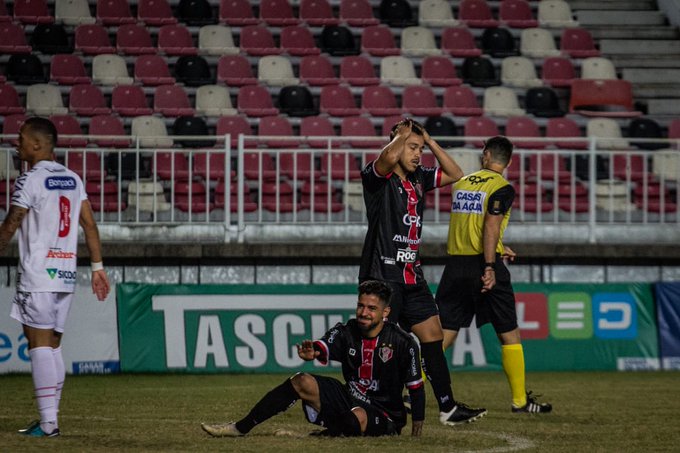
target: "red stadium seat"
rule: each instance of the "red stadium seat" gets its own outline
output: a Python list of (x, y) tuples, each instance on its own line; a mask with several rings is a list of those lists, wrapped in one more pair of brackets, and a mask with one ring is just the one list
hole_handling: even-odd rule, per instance
[(380, 83), (380, 79), (376, 75), (373, 65), (368, 57), (360, 56), (346, 56), (342, 58), (340, 65), (340, 80), (353, 86), (360, 86), (377, 85)]
[(175, 83), (175, 79), (171, 74), (166, 61), (163, 57), (156, 55), (141, 55), (136, 58), (134, 69), (134, 77), (135, 81), (144, 85), (153, 86), (173, 84)]
[(143, 22), (148, 26), (159, 26), (177, 23), (177, 19), (173, 15), (171, 7), (167, 0), (138, 0), (137, 17), (139, 21)]
[(482, 50), (477, 47), (472, 34), (467, 27), (448, 27), (442, 31), (440, 48), (446, 53), (454, 57), (458, 57), (462, 58), (479, 56), (482, 54)]
[(380, 85), (364, 87), (361, 100), (362, 111), (372, 116), (382, 116), (399, 115), (402, 110), (397, 104), (396, 96), (392, 90), (389, 87)]
[(251, 25), (253, 26), (246, 26), (241, 29), (240, 44), (241, 50), (252, 56), (278, 55), (282, 53), (282, 50), (276, 46), (273, 36), (269, 29), (263, 26)]
[[(310, 116), (302, 118), (300, 125), (300, 135), (304, 137), (313, 137), (317, 136), (324, 137), (334, 137), (336, 134), (332, 124), (327, 117), (319, 116)], [(328, 148), (329, 145), (327, 139), (321, 139), (317, 140), (310, 140), (307, 142), (310, 147), (317, 148)], [(333, 142), (330, 146), (335, 147), (337, 146), (337, 142)]]
[(332, 116), (351, 116), (358, 115), (362, 112), (356, 105), (353, 94), (348, 87), (338, 85), (334, 86), (326, 86), (322, 87), (320, 95), (320, 110), (322, 113), (326, 113)]
[(300, 62), (299, 68), (300, 78), (301, 81), (311, 86), (336, 85), (340, 82), (339, 81), (335, 74), (332, 64), (326, 55), (309, 55), (303, 57)]
[(210, 200), (209, 192), (206, 188), (204, 183), (196, 181), (192, 182), (177, 182), (174, 186), (174, 197), (175, 205), (181, 212), (190, 212), (194, 214), (198, 214), (208, 212), (213, 210), (216, 206)]
[(14, 0), (14, 19), (24, 24), (50, 24), (54, 22), (54, 17), (50, 14), (46, 0)]
[(150, 115), (154, 112), (148, 105), (143, 89), (141, 87), (128, 85), (120, 85), (114, 87), (112, 91), (112, 111), (122, 116), (133, 116)]
[(282, 28), (280, 35), (280, 47), (290, 55), (296, 56), (315, 55), (320, 54), (320, 50), (315, 44), (314, 37), (307, 26), (289, 26)]
[(514, 28), (529, 28), (538, 27), (538, 22), (534, 17), (529, 3), (525, 0), (505, 0), (500, 3), (499, 12), (499, 18), (506, 26)]
[(69, 152), (66, 157), (66, 167), (70, 169), (80, 176), (86, 183), (90, 181), (101, 181), (102, 177), (106, 177), (106, 171), (102, 164), (102, 154), (97, 152)]
[[(261, 118), (260, 117), (258, 135), (261, 136), (279, 136), (289, 138), (294, 137), (292, 126), (286, 117), (280, 116), (269, 116)], [(296, 148), (300, 143), (296, 140), (288, 140), (266, 139), (264, 142), (268, 148)]]
[(69, 97), (69, 111), (81, 116), (86, 116), (107, 115), (111, 113), (111, 110), (106, 103), (103, 93), (99, 87), (89, 84), (83, 84), (72, 86)]
[(86, 55), (115, 54), (116, 52), (116, 48), (112, 46), (108, 34), (107, 29), (98, 24), (80, 24), (75, 31), (75, 49), (80, 51)]
[(11, 23), (0, 23), (0, 53), (19, 54), (30, 53), (32, 49), (30, 45), (29, 46), (24, 33), (23, 27), (19, 25)]
[[(247, 184), (242, 184), (244, 201), (243, 202), (243, 208), (246, 213), (257, 211), (257, 204), (252, 199), (252, 195)], [(215, 207), (220, 209), (226, 207), (225, 198), (225, 190), (226, 186), (224, 181), (220, 181), (215, 189)], [(230, 184), (230, 212), (237, 212), (238, 206), (238, 184), (233, 180)]]
[[(100, 212), (114, 212), (123, 211), (127, 208), (127, 204), (119, 194), (118, 185), (116, 181), (107, 181), (103, 182), (95, 181), (88, 181), (85, 185), (91, 207), (95, 213)], [(95, 153), (87, 153), (91, 154)]]
[(592, 36), (588, 30), (581, 28), (565, 28), (562, 32), (560, 43), (560, 47), (563, 53), (567, 54), (573, 58), (580, 58), (597, 57), (601, 55), (600, 51), (596, 48)]
[(585, 116), (616, 117), (622, 117), (627, 118), (640, 116), (642, 113), (634, 110), (633, 101), (632, 84), (625, 80), (593, 80), (575, 79), (572, 84), (569, 109), (571, 113), (578, 113)]
[(442, 114), (442, 108), (438, 106), (435, 94), (429, 86), (418, 86), (412, 85), (404, 88), (402, 96), (402, 109), (405, 113), (409, 113), (416, 116), (425, 116), (427, 117), (438, 116)]
[[(208, 153), (201, 152), (194, 154), (193, 163), (194, 161), (194, 174), (207, 180), (216, 181), (225, 179), (225, 172), (226, 156), (224, 152), (220, 150)], [(232, 178), (235, 174), (234, 170), (230, 170)]]
[(386, 25), (376, 25), (364, 28), (361, 37), (361, 50), (375, 57), (394, 56), (401, 54), (401, 50), (397, 47), (391, 31)]
[(310, 26), (316, 26), (337, 25), (341, 22), (338, 18), (334, 17), (331, 5), (327, 0), (301, 0), (299, 10), (300, 19), (306, 22)]
[(339, 17), (350, 26), (357, 27), (363, 27), (376, 25), (381, 22), (374, 16), (372, 7), (368, 0), (340, 0), (339, 13)]
[[(484, 116), (472, 117), (467, 120), (464, 125), (464, 135), (467, 137), (481, 137), (484, 141), (489, 137), (499, 135), (499, 130), (497, 124), (491, 119)], [(472, 143), (472, 145), (481, 149), (484, 145), (483, 140), (475, 143)]]
[[(375, 127), (369, 118), (357, 116), (343, 118), (341, 125), (341, 137), (369, 137), (373, 138), (377, 137)], [(372, 148), (374, 149), (380, 146), (380, 142), (375, 140), (370, 140), (352, 139), (352, 140), (343, 141), (352, 148)]]
[(458, 19), (463, 22), (469, 27), (476, 28), (490, 28), (499, 26), (499, 22), (493, 18), (490, 7), (485, 0), (461, 0), (459, 6)]
[(190, 178), (188, 160), (185, 154), (181, 152), (159, 152), (155, 154), (155, 170), (157, 175), (160, 179), (169, 180), (173, 179), (177, 181), (184, 181)]
[(442, 86), (446, 87), (455, 85), (459, 85), (463, 82), (457, 75), (455, 64), (450, 58), (443, 56), (428, 56), (423, 59), (421, 69), (421, 79), (425, 82), (432, 86)]
[(260, 17), (268, 26), (283, 26), (296, 25), (300, 22), (298, 18), (294, 17), (292, 8), (288, 0), (261, 0), (259, 5)]
[(84, 64), (81, 58), (76, 55), (64, 54), (57, 54), (52, 57), (50, 65), (50, 80), (62, 85), (90, 84), (91, 78), (87, 75)]
[(18, 137), (20, 128), (24, 122), (28, 117), (22, 113), (16, 114), (10, 114), (4, 117), (3, 128), (3, 134), (12, 138), (6, 139), (5, 140), (14, 146), (18, 146)]
[(276, 179), (276, 171), (272, 157), (267, 153), (261, 153), (247, 152), (243, 154), (243, 159), (244, 174), (247, 179), (258, 181), (262, 178), (262, 181), (272, 181)]
[(277, 115), (279, 111), (274, 105), (271, 97), (266, 88), (258, 85), (248, 85), (240, 87), (237, 99), (237, 107), (239, 111), (247, 115), (247, 116), (258, 117)]
[(106, 26), (112, 26), (136, 23), (136, 19), (132, 16), (130, 6), (127, 0), (97, 0), (96, 13), (98, 22)]
[(184, 89), (180, 86), (176, 85), (164, 85), (156, 88), (154, 98), (154, 112), (159, 113), (164, 116), (176, 117), (183, 116), (194, 116), (194, 110), (191, 106), (188, 96)]
[(568, 118), (550, 118), (546, 125), (546, 137), (555, 139), (554, 145), (560, 148), (567, 149), (588, 149), (588, 143), (586, 139), (577, 141), (560, 141), (559, 138), (584, 138), (578, 125), (572, 120)]
[(245, 0), (221, 0), (219, 8), (219, 22), (234, 26), (242, 26), (255, 25), (260, 23), (260, 19), (255, 17), (249, 1)]
[(135, 24), (125, 24), (118, 27), (116, 42), (116, 47), (119, 53), (131, 55), (156, 54), (156, 49), (153, 45), (149, 30), (145, 27)]
[[(83, 136), (83, 132), (78, 121), (75, 117), (68, 115), (51, 115), (50, 119), (56, 127), (58, 135), (57, 146), (62, 147), (85, 147), (87, 144), (87, 139)], [(69, 137), (76, 135), (81, 137)]]
[(541, 136), (538, 124), (530, 117), (520, 116), (509, 117), (506, 124), (505, 133), (506, 136), (512, 139), (514, 146), (518, 148), (535, 149), (544, 149), (546, 146), (545, 142), (537, 141), (522, 140), (518, 138), (540, 138)]
[(160, 28), (158, 34), (158, 50), (168, 55), (176, 56), (183, 55), (196, 55), (198, 52), (196, 47), (193, 42), (192, 36), (190, 32), (184, 25), (177, 24), (175, 25), (165, 25)]
[(248, 59), (240, 55), (224, 55), (218, 60), (217, 73), (217, 80), (224, 83), (229, 86), (240, 86), (257, 84), (257, 79), (254, 75)]
[(569, 58), (559, 57), (548, 57), (543, 60), (542, 73), (542, 78), (544, 82), (554, 87), (570, 87), (573, 81), (576, 77), (576, 73), (572, 62)]
[(391, 130), (394, 125), (405, 118), (405, 115), (396, 115), (392, 116), (388, 116), (383, 119), (382, 127), (382, 131), (381, 136), (389, 136)]
[(1, 83), (0, 86), (0, 114), (3, 115), (22, 114), (25, 110), (21, 103), (17, 92), (13, 85)]
[(483, 109), (480, 105), (474, 92), (467, 86), (462, 85), (460, 86), (451, 86), (446, 89), (443, 96), (443, 110), (451, 113), (456, 116), (479, 116), (483, 114)]
[(5, 0), (0, 0), (0, 23), (5, 22), (11, 22), (12, 18), (9, 14), (7, 10), (7, 8), (5, 4)]
[[(125, 131), (123, 123), (118, 117), (107, 115), (99, 115), (91, 118), (89, 128), (89, 134), (91, 142), (101, 147), (111, 147), (126, 148), (130, 146), (130, 139)], [(97, 136), (110, 136), (108, 137), (95, 137)], [(115, 138), (119, 136), (122, 138)]]
[[(250, 136), (254, 134), (247, 120), (240, 116), (221, 116), (218, 120), (216, 126), (216, 135), (219, 137), (227, 135), (230, 135), (230, 145), (232, 148), (238, 146), (238, 139), (239, 135), (245, 135)], [(253, 147), (255, 143), (251, 140), (245, 142), (245, 147)]]

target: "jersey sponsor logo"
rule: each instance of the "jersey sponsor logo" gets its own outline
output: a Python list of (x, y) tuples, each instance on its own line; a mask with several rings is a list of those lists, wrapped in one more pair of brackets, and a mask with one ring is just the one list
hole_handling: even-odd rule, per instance
[(419, 215), (411, 215), (407, 213), (403, 216), (402, 220), (405, 225), (410, 226), (415, 224), (417, 227), (421, 227), (421, 219)]
[(417, 260), (417, 251), (409, 249), (398, 249), (396, 259), (398, 262), (413, 263)]
[(52, 176), (45, 179), (45, 187), (49, 190), (75, 190), (77, 185), (75, 178), (68, 176)]
[(379, 356), (383, 363), (385, 363), (389, 361), (393, 356), (393, 349), (389, 346), (385, 346), (381, 347), (379, 352)]
[(477, 184), (481, 184), (493, 179), (495, 177), (491, 176), (485, 178), (478, 176), (474, 175), (470, 175), (467, 180), (473, 185)]
[(348, 350), (350, 356), (355, 356), (356, 354), (356, 350), (353, 348), (349, 348), (349, 352)]
[(452, 205), (452, 213), (475, 214), (483, 214), (483, 207), (486, 196), (486, 192), (478, 192), (462, 190), (456, 190), (454, 194)]
[(53, 280), (57, 278), (64, 281), (64, 283), (71, 284), (75, 284), (77, 275), (77, 271), (60, 270), (56, 268), (46, 268), (46, 271), (51, 279)]
[(412, 239), (406, 236), (398, 234), (395, 234), (393, 238), (393, 242), (398, 242), (405, 243), (409, 245), (418, 245), (422, 242), (420, 238), (416, 238)]
[(50, 249), (47, 254), (45, 258), (62, 259), (75, 259), (76, 257), (76, 253), (74, 252), (67, 252), (63, 251), (60, 249)]

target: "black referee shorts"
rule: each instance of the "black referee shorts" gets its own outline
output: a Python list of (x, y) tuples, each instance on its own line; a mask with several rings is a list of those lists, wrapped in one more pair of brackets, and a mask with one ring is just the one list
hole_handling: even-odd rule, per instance
[(341, 417), (356, 407), (362, 407), (366, 412), (368, 417), (380, 418), (384, 422), (378, 425), (385, 429), (381, 432), (372, 433), (373, 436), (394, 435), (400, 434), (401, 428), (394, 423), (385, 413), (370, 405), (360, 402), (352, 397), (344, 384), (334, 378), (312, 374), (316, 380), (319, 388), (320, 396), (321, 410), (319, 413), (313, 408), (303, 402), (302, 408), (308, 422), (327, 428), (331, 435), (341, 435), (342, 428)]
[(386, 281), (392, 291), (390, 303), (391, 310), (389, 316), (389, 321), (396, 323), (407, 332), (411, 331), (412, 326), (427, 320), (431, 317), (439, 314), (435, 300), (425, 280), (415, 285), (407, 285), (402, 283)]
[(461, 262), (453, 256), (446, 265), (436, 295), (436, 300), (443, 329), (459, 331), (462, 327), (469, 327), (474, 316), (478, 328), (490, 322), (498, 334), (511, 331), (518, 327), (514, 292), (511, 284), (509, 271), (499, 259), (496, 263), (496, 284), (492, 290), (482, 293), (482, 280), (483, 266), (473, 266), (480, 269), (478, 273), (474, 272), (470, 276), (469, 267), (461, 272)]

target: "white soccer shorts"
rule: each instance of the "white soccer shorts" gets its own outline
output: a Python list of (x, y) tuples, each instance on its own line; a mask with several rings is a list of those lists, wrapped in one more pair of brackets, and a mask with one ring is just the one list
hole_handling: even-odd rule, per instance
[(52, 329), (63, 334), (66, 321), (74, 294), (72, 293), (50, 292), (17, 292), (14, 297), (10, 316), (14, 319), (27, 326), (39, 329)]

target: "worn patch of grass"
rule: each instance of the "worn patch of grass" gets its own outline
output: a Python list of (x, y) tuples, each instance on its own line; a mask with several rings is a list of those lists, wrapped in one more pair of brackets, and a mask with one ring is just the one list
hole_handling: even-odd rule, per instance
[[(285, 375), (130, 375), (68, 377), (60, 414), (61, 437), (54, 439), (30, 439), (17, 435), (16, 431), (38, 416), (32, 396), (31, 378), (27, 375), (0, 375), (0, 451), (17, 452), (45, 450), (90, 452), (107, 451), (137, 451), (180, 452), (197, 451), (296, 452), (406, 451), (410, 452), (505, 451), (547, 451), (556, 452), (593, 451), (675, 451), (680, 443), (678, 424), (680, 412), (680, 372), (621, 373), (617, 372), (533, 373), (528, 376), (529, 386), (554, 405), (554, 413), (546, 415), (512, 414), (509, 409), (509, 392), (504, 376), (496, 372), (457, 372), (452, 374), (456, 396), (471, 405), (487, 407), (489, 414), (479, 422), (459, 427), (446, 427), (438, 423), (436, 405), (428, 385), (427, 418), (423, 438), (410, 438), (410, 425), (399, 438), (366, 438), (336, 439), (303, 437), (317, 427), (305, 422), (299, 405), (259, 426), (248, 437), (233, 439), (214, 439), (201, 432), (200, 422), (219, 422), (239, 419), (268, 390), (285, 379)], [(273, 435), (279, 427), (299, 433), (301, 437)]]

